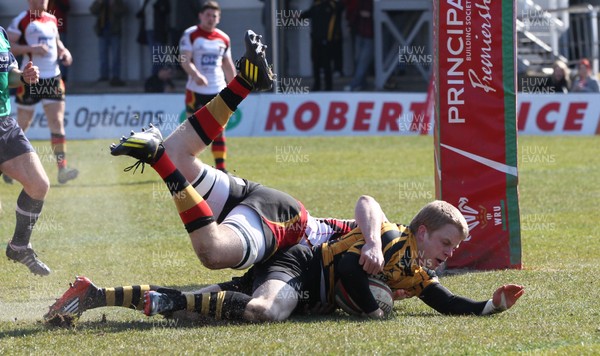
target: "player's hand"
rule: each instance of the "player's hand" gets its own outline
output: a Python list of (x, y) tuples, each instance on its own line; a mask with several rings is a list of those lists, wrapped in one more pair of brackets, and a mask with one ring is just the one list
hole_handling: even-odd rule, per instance
[(406, 299), (413, 297), (404, 289), (399, 289), (393, 292), (393, 301)]
[(200, 73), (196, 73), (198, 74), (194, 75), (194, 81), (197, 85), (204, 86), (208, 85), (208, 81), (206, 77)]
[(361, 248), (361, 254), (359, 260), (359, 264), (363, 266), (363, 270), (368, 274), (375, 275), (383, 271), (384, 261), (383, 252), (382, 254), (381, 248), (379, 248), (373, 244), (367, 243)]
[(70, 52), (68, 50), (64, 50), (58, 58), (61, 63), (66, 66), (70, 66), (72, 64), (73, 60), (73, 59)]
[(501, 287), (496, 290), (493, 295), (492, 302), (496, 310), (503, 311), (508, 309), (512, 307), (516, 302), (524, 293), (524, 287), (519, 285), (509, 284)]
[(32, 61), (29, 61), (23, 70), (22, 75), (24, 81), (30, 85), (37, 84), (39, 81), (39, 69), (38, 67), (33, 65)]
[(31, 53), (35, 55), (44, 56), (49, 53), (49, 48), (47, 44), (36, 44), (31, 46)]

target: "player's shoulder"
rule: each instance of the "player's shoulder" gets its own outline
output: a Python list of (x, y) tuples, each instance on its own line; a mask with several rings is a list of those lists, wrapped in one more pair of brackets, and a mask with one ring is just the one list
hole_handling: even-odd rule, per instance
[(218, 37), (222, 38), (228, 42), (230, 41), (230, 38), (223, 30), (216, 28), (214, 32)]
[(192, 26), (191, 26), (186, 29), (185, 28), (184, 35), (188, 34), (186, 35), (189, 35), (191, 33), (192, 33), (199, 29), (199, 27), (198, 25), (194, 25)]
[(10, 32), (20, 34), (22, 32), (20, 28), (22, 23), (28, 22), (31, 16), (27, 16), (28, 12), (29, 11), (23, 11), (20, 13), (15, 17), (12, 19), (11, 23), (7, 29), (7, 32)]

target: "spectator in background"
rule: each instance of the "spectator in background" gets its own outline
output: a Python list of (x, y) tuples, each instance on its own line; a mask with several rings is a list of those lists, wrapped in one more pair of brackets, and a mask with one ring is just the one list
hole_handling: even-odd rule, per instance
[[(122, 19), (128, 11), (128, 9), (122, 0), (95, 0), (90, 7), (90, 12), (97, 17), (97, 20), (94, 29), (99, 38), (100, 73), (100, 77), (98, 81), (106, 81), (110, 79), (110, 86), (123, 86), (126, 84), (121, 79), (121, 52), (120, 54), (122, 27)], [(109, 69), (109, 58), (111, 63)]]
[[(208, 1), (203, 4), (199, 14), (200, 24), (188, 28), (184, 33), (180, 41), (180, 64), (188, 75), (185, 100), (187, 116), (190, 116), (209, 102), (236, 76), (236, 70), (231, 55), (230, 38), (226, 33), (216, 28), (220, 21), (221, 10), (219, 4), (215, 1)], [(224, 131), (212, 143), (212, 151), (215, 162), (215, 168), (226, 172), (226, 145)]]
[(173, 69), (165, 66), (159, 69), (158, 73), (151, 75), (145, 82), (144, 89), (145, 87), (145, 92), (152, 93), (174, 92), (175, 88), (172, 80), (173, 76)]
[(355, 43), (354, 47), (355, 63), (354, 75), (350, 84), (343, 89), (346, 91), (358, 91), (366, 88), (367, 84), (366, 78), (374, 58), (374, 35), (373, 12), (373, 0), (360, 0), (357, 4), (351, 15), (350, 24), (353, 33), (355, 33)]
[(553, 65), (553, 71), (552, 75), (546, 82), (546, 88), (550, 89), (553, 93), (568, 93), (571, 86), (570, 71), (566, 63), (558, 59)]
[[(53, 15), (57, 18), (57, 22), (59, 34), (61, 40), (67, 47), (67, 20), (68, 14), (70, 10), (70, 4), (69, 0), (48, 0), (48, 12)], [(68, 67), (61, 62), (60, 61), (59, 66), (63, 81), (66, 82), (68, 74)]]
[(301, 18), (309, 18), (311, 21), (311, 55), (313, 75), (313, 91), (321, 91), (321, 71), (324, 75), (324, 83), (326, 91), (331, 91), (333, 87), (332, 82), (332, 74), (333, 48), (335, 32), (335, 23), (339, 22), (338, 15), (338, 2), (334, 0), (314, 0), (313, 5), (301, 14)]
[(340, 0), (335, 0), (336, 8), (336, 12), (335, 21), (333, 25), (333, 36), (331, 45), (333, 66), (333, 72), (334, 78), (339, 77), (343, 77), (344, 70), (343, 69), (343, 36), (341, 22), (342, 24), (342, 15), (344, 10), (344, 6)]
[(166, 54), (161, 49), (168, 44), (169, 30), (169, 16), (171, 9), (169, 0), (144, 0), (142, 7), (135, 16), (140, 20), (141, 24), (140, 29), (141, 33), (138, 37), (138, 41), (142, 44), (147, 44), (150, 50), (150, 58), (152, 58), (152, 75), (157, 75), (162, 65), (154, 60), (154, 54)]
[(573, 84), (571, 91), (574, 92), (600, 92), (600, 89), (598, 81), (593, 75), (591, 65), (588, 59), (585, 58), (580, 60), (578, 67), (578, 75), (576, 79)]
[(27, 130), (33, 119), (36, 104), (41, 102), (47, 119), (51, 138), (51, 147), (56, 159), (58, 171), (58, 183), (63, 184), (78, 177), (78, 170), (67, 167), (66, 150), (66, 137), (64, 121), (65, 107), (65, 88), (58, 63), (62, 63), (66, 66), (71, 65), (73, 59), (70, 52), (64, 45), (59, 37), (56, 17), (46, 12), (47, 1), (41, 0), (29, 0), (29, 10), (21, 12), (11, 23), (7, 31), (13, 54), (24, 56), (23, 66), (30, 61), (39, 68), (39, 75), (40, 79), (38, 85), (32, 86), (25, 83), (18, 87), (16, 92), (17, 114), (17, 121), (23, 131)]

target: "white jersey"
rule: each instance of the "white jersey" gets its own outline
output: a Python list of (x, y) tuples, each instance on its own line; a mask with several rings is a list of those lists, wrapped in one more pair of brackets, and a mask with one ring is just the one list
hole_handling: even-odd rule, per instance
[(7, 32), (18, 34), (20, 37), (18, 43), (23, 45), (46, 44), (48, 48), (46, 55), (36, 55), (26, 54), (21, 67), (24, 68), (28, 61), (31, 60), (33, 64), (39, 67), (40, 74), (40, 78), (45, 79), (54, 77), (60, 74), (58, 62), (58, 56), (57, 39), (59, 35), (58, 30), (56, 17), (46, 12), (36, 12), (24, 11), (14, 18), (7, 30)]
[(198, 85), (189, 77), (185, 88), (199, 94), (209, 95), (218, 94), (227, 85), (222, 66), (223, 57), (231, 58), (230, 43), (229, 36), (219, 29), (209, 32), (205, 31), (198, 26), (192, 26), (185, 31), (180, 41), (180, 51), (190, 51), (192, 54), (192, 61), (200, 73), (206, 77), (208, 84), (204, 86)]

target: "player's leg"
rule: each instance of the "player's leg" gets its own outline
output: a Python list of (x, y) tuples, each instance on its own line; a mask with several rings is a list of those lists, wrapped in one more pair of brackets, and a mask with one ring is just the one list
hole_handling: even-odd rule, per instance
[(139, 285), (123, 286), (111, 288), (100, 288), (95, 285), (88, 278), (81, 276), (77, 276), (74, 283), (70, 283), (69, 289), (53, 304), (49, 307), (49, 311), (43, 317), (47, 321), (58, 315), (63, 316), (69, 315), (78, 317), (86, 310), (103, 307), (117, 306), (137, 310), (143, 310), (144, 304), (144, 293), (151, 290), (161, 290), (162, 287), (155, 285)]
[(111, 146), (111, 155), (128, 155), (138, 159), (142, 162), (149, 163), (156, 172), (161, 176), (170, 192), (181, 219), (188, 233), (194, 249), (201, 261), (207, 268), (216, 269), (235, 266), (241, 259), (243, 253), (239, 239), (229, 227), (217, 226), (212, 210), (208, 204), (175, 166), (171, 160), (162, 143), (162, 138), (157, 128), (153, 127), (140, 133), (135, 133), (127, 138), (123, 138), (119, 144)]
[(197, 177), (202, 169), (202, 163), (197, 159), (197, 155), (206, 149), (223, 131), (229, 119), (240, 103), (245, 99), (252, 89), (251, 85), (239, 75), (238, 75), (214, 98), (192, 115), (183, 123), (165, 140), (164, 145), (176, 166), (180, 168), (185, 177), (191, 180)]
[(78, 176), (78, 170), (67, 167), (67, 157), (66, 159), (67, 145), (64, 124), (65, 102), (62, 100), (59, 101), (55, 100), (44, 100), (43, 105), (51, 135), (51, 147), (56, 159), (58, 170), (58, 181), (62, 184), (74, 179)]
[(261, 42), (261, 36), (256, 35), (253, 31), (247, 31), (245, 38), (245, 44), (246, 50), (244, 55), (237, 63), (240, 72), (214, 99), (198, 110), (173, 132), (165, 141), (165, 147), (176, 166), (180, 168), (185, 177), (192, 180), (198, 176), (201, 171), (201, 164), (195, 157), (200, 153), (222, 133), (229, 119), (240, 103), (252, 90), (257, 91), (269, 90), (273, 84), (274, 76), (271, 69), (266, 60), (265, 55), (266, 46)]
[(33, 106), (17, 105), (17, 120), (18, 124), (24, 132), (30, 127), (34, 114), (35, 110), (35, 107)]
[(33, 148), (13, 119), (8, 117), (2, 126), (2, 140), (0, 140), (0, 170), (4, 173), (8, 174), (22, 184), (23, 188), (17, 200), (16, 209), (16, 224), (13, 236), (7, 247), (6, 254), (9, 259), (25, 264), (32, 273), (40, 275), (49, 275), (50, 269), (38, 259), (30, 244), (31, 235), (42, 210), (45, 198), (49, 188), (48, 178), (38, 157)]
[[(279, 321), (287, 319), (295, 309), (300, 299), (304, 296), (302, 291), (304, 287), (303, 274), (307, 269), (312, 257), (312, 251), (308, 246), (296, 245), (283, 251), (279, 251), (264, 264), (256, 265), (242, 277), (218, 285), (219, 289), (206, 290), (190, 293), (171, 294), (158, 292), (148, 292), (144, 311), (146, 315), (183, 310), (195, 312), (203, 316), (218, 319), (258, 321)], [(253, 289), (252, 296), (247, 295), (251, 284)]]
[(211, 146), (211, 149), (215, 163), (215, 168), (222, 171), (227, 173), (226, 166), (227, 151), (226, 142), (225, 132), (223, 132), (215, 138)]

